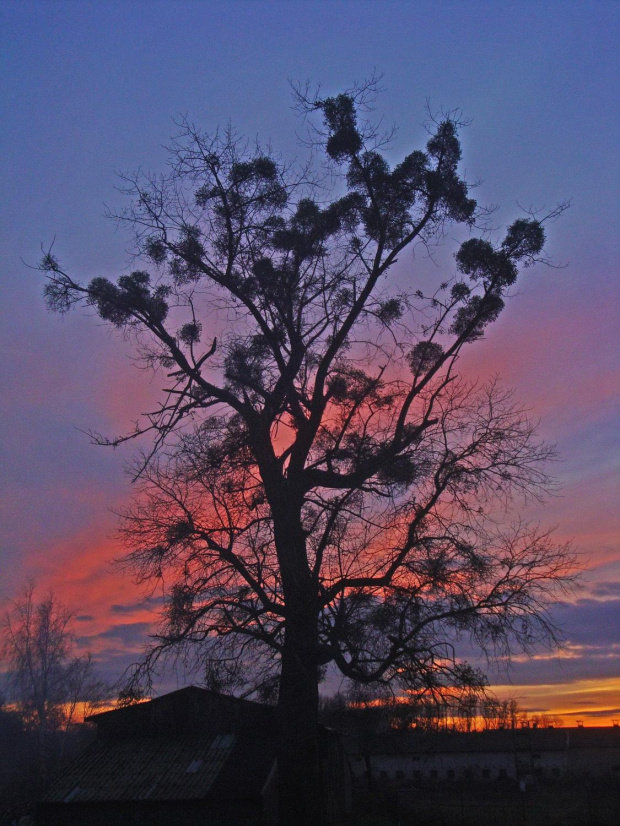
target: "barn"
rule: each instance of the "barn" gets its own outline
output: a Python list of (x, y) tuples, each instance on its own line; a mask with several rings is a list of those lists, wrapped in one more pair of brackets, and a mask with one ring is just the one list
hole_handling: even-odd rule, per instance
[[(275, 708), (196, 687), (187, 687), (146, 702), (94, 715), (87, 719), (97, 725), (97, 738), (84, 753), (58, 776), (37, 810), (37, 823), (49, 826), (97, 826), (146, 824), (154, 826), (263, 826), (277, 823), (277, 794), (276, 725)], [(325, 797), (329, 820), (335, 820), (346, 808), (345, 792), (347, 788), (344, 753), (337, 733), (323, 728), (320, 733), (324, 768)]]

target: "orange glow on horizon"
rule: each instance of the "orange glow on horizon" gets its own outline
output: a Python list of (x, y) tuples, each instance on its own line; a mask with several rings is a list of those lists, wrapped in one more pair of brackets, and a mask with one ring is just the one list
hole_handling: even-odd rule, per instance
[(613, 719), (617, 721), (620, 716), (620, 677), (597, 679), (585, 679), (559, 684), (519, 685), (496, 685), (492, 687), (495, 694), (502, 699), (516, 699), (522, 709), (533, 714), (542, 713), (549, 715), (556, 715), (564, 719), (564, 726), (570, 726), (576, 719), (583, 720), (585, 726), (611, 726)]
[[(551, 719), (556, 727), (567, 728), (577, 726), (577, 719), (586, 727), (610, 727), (618, 722), (620, 715), (620, 678), (582, 680), (561, 684), (519, 685), (497, 685), (491, 686), (492, 693), (501, 701), (516, 700), (518, 705), (517, 718), (520, 724), (521, 718), (535, 720), (538, 715)], [(466, 718), (456, 713), (452, 714), (448, 711), (441, 721), (442, 726), (450, 727), (454, 724), (462, 728)], [(381, 707), (387, 703), (384, 699), (379, 698), (350, 704), (355, 708), (372, 707)], [(484, 729), (484, 719), (475, 715), (470, 720), (471, 728)], [(403, 705), (411, 701), (405, 696), (397, 696), (388, 702)]]

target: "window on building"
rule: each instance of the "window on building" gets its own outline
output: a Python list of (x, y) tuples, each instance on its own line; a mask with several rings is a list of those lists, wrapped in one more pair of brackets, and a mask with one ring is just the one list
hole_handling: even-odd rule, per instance
[(380, 772), (380, 776), (381, 780), (387, 780), (388, 778), (388, 776), (387, 771), (383, 770)]
[(453, 769), (449, 769), (447, 772), (447, 776), (448, 780), (454, 780), (455, 776), (455, 772)]
[(422, 772), (419, 770), (414, 770), (413, 775), (414, 779), (417, 780), (421, 780), (422, 776)]
[(396, 773), (396, 778), (399, 780), (403, 780), (404, 778), (404, 772), (401, 770), (397, 770)]
[(482, 777), (486, 779), (488, 779), (490, 775), (490, 773), (489, 769), (486, 768), (482, 770)]
[(434, 770), (434, 769), (430, 771), (430, 776), (432, 780), (437, 779), (438, 775), (438, 774), (437, 770)]
[(504, 768), (500, 768), (498, 772), (498, 778), (501, 779), (506, 779), (507, 777), (507, 770)]

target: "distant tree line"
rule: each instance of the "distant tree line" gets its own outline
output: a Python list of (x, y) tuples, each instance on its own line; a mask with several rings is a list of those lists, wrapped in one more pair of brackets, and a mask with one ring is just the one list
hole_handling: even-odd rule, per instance
[(324, 722), (347, 733), (371, 734), (394, 730), (411, 730), (427, 732), (452, 731), (462, 732), (536, 727), (563, 726), (561, 717), (544, 713), (532, 714), (520, 708), (516, 699), (499, 699), (487, 692), (478, 692), (467, 690), (453, 690), (436, 697), (426, 696), (401, 696), (383, 695), (355, 685), (347, 692), (323, 699), (321, 713)]

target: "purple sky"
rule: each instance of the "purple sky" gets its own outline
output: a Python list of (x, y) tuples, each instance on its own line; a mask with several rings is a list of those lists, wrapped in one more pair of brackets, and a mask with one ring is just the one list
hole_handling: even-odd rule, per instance
[[(334, 92), (376, 71), (384, 76), (378, 110), (399, 127), (393, 148), (394, 158), (423, 144), (426, 99), (433, 110), (460, 108), (472, 124), (462, 133), (467, 178), (480, 180), (479, 202), (498, 205), (497, 226), (515, 219), (520, 207), (548, 208), (569, 197), (574, 205), (549, 231), (548, 251), (562, 269), (538, 268), (527, 271), (508, 310), (465, 362), (472, 375), (498, 372), (542, 421), (541, 433), (558, 445), (563, 460), (554, 470), (563, 487), (559, 497), (527, 513), (584, 551), (585, 588), (576, 604), (557, 610), (570, 640), (564, 656), (516, 661), (509, 675), (523, 704), (603, 716), (620, 706), (620, 555), (618, 548), (618, 368), (620, 304), (615, 283), (618, 255), (618, 6), (616, 2), (380, 2), (209, 2), (131, 2), (14, 2), (0, 1), (2, 41), (2, 215), (0, 243), (2, 478), (0, 553), (0, 600), (14, 595), (27, 575), (54, 589), (80, 613), (79, 635), (112, 674), (141, 646), (150, 616), (135, 586), (107, 563), (122, 552), (113, 537), (115, 521), (109, 510), (126, 502), (130, 489), (122, 465), (132, 452), (95, 449), (78, 428), (121, 433), (144, 408), (157, 389), (131, 367), (125, 343), (92, 318), (76, 312), (63, 320), (45, 313), (40, 276), (27, 268), (56, 237), (55, 250), (71, 271), (85, 279), (98, 275), (117, 276), (128, 268), (128, 238), (103, 216), (106, 208), (122, 207), (116, 172), (162, 168), (175, 116), (185, 113), (206, 129), (231, 121), (242, 134), (267, 138), (287, 156), (304, 157), (296, 135), (303, 130), (291, 109), (288, 82), (311, 80)], [(452, 273), (450, 241), (438, 257)]]

